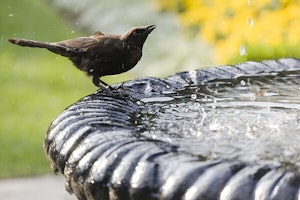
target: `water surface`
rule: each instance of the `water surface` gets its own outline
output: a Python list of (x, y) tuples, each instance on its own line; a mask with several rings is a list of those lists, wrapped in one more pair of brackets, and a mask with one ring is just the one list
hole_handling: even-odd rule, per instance
[(236, 79), (211, 81), (204, 85), (189, 87), (181, 91), (173, 92), (163, 92), (158, 97), (145, 98), (141, 100), (142, 109), (137, 113), (137, 117), (135, 122), (141, 129), (141, 135), (154, 139), (165, 140), (174, 144), (179, 144), (181, 151), (189, 152), (203, 159), (235, 159), (254, 162), (257, 161), (281, 165), (286, 165), (290, 167), (299, 166), (300, 138), (300, 76), (298, 72), (272, 76), (272, 75), (261, 77), (240, 77)]

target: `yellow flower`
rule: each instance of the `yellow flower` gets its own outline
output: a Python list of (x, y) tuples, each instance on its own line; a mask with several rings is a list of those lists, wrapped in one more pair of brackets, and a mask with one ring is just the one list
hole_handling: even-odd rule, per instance
[[(299, 39), (300, 33), (300, 2), (293, 0), (263, 0), (257, 1), (247, 0), (243, 1), (229, 0), (225, 3), (224, 0), (180, 0), (169, 1), (164, 0), (156, 2), (165, 8), (174, 11), (174, 7), (177, 7), (177, 11), (180, 23), (184, 26), (199, 31), (197, 35), (203, 40), (213, 45), (215, 50), (216, 61), (221, 62), (228, 62), (234, 58), (238, 59), (255, 58), (254, 56), (258, 56), (258, 59), (263, 59), (263, 55), (272, 56), (272, 51), (274, 57), (283, 56), (287, 56), (292, 53), (288, 51), (276, 50), (278, 48), (286, 47), (287, 50), (290, 45), (293, 49), (295, 45), (300, 45)], [(246, 54), (240, 56), (240, 51), (241, 47), (246, 48)]]

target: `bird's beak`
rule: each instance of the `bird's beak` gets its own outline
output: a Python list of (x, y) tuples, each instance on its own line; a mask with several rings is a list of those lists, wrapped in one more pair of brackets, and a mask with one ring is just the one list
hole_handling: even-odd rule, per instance
[(149, 34), (157, 27), (154, 25), (148, 25), (150, 26), (146, 26), (145, 29), (148, 34)]
[(142, 35), (146, 37), (157, 27), (154, 25), (151, 25), (143, 27), (144, 29), (143, 34)]

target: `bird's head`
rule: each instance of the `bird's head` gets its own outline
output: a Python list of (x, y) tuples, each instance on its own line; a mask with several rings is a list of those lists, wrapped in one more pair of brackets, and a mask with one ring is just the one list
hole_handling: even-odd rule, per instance
[(125, 41), (128, 46), (134, 47), (138, 47), (142, 48), (144, 43), (148, 36), (156, 27), (155, 25), (150, 25), (148, 26), (138, 27), (134, 27), (129, 30), (121, 36), (121, 39)]

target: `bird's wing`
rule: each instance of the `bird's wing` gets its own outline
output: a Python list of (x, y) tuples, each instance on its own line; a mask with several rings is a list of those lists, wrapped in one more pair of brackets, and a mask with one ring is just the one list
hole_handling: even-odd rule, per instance
[(96, 31), (92, 36), (89, 37), (94, 38), (96, 38), (100, 36), (105, 35), (104, 33), (100, 31)]
[(64, 47), (68, 48), (69, 51), (80, 52), (85, 52), (90, 48), (95, 45), (96, 45), (97, 41), (93, 38), (89, 37), (78, 37), (80, 38), (76, 38), (56, 43), (57, 44)]
[(116, 58), (123, 59), (124, 53), (124, 47), (123, 43), (117, 36), (115, 37), (111, 36), (109, 37), (103, 36), (102, 38), (98, 40), (97, 44), (90, 47), (87, 54), (94, 58), (96, 62), (101, 63), (111, 63), (116, 62)]

